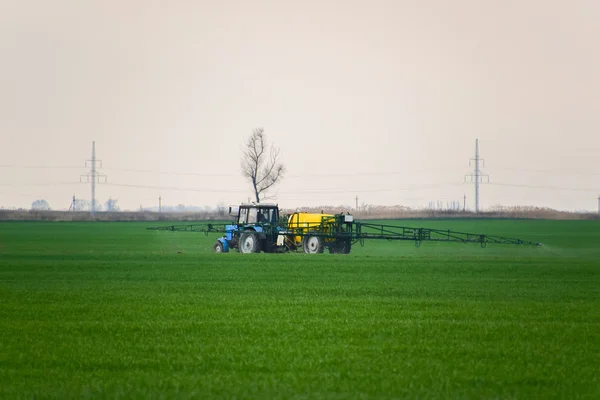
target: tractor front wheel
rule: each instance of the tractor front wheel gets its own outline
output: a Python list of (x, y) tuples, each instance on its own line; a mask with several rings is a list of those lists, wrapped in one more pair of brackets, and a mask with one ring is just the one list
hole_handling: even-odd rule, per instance
[(257, 253), (260, 251), (259, 244), (259, 239), (258, 235), (254, 232), (243, 232), (240, 238), (239, 245), (239, 249), (240, 253), (248, 254), (251, 253)]
[(303, 238), (303, 249), (304, 253), (313, 254), (319, 253), (323, 253), (324, 247), (322, 238), (318, 236), (308, 235)]
[(219, 241), (217, 241), (213, 246), (213, 252), (217, 253), (221, 253), (224, 252), (224, 248), (222, 243)]

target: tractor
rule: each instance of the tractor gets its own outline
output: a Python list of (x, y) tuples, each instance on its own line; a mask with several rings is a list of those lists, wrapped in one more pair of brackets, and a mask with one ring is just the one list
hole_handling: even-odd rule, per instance
[(262, 251), (271, 253), (301, 250), (306, 253), (322, 253), (326, 247), (330, 253), (349, 253), (351, 246), (351, 226), (353, 219), (351, 215), (345, 214), (338, 215), (296, 212), (288, 216), (280, 217), (278, 205), (266, 203), (252, 203), (229, 208), (229, 214), (236, 217), (234, 223), (225, 226), (225, 235), (219, 238), (212, 248), (215, 253), (227, 252), (231, 249), (236, 249), (241, 253), (257, 253)]

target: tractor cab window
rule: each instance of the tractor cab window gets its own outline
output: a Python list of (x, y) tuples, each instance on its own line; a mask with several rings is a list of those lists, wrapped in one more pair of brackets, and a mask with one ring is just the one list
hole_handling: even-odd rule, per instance
[(252, 208), (248, 210), (248, 223), (253, 224), (257, 223), (258, 222), (257, 213), (258, 215), (258, 211), (256, 208)]
[(239, 210), (238, 220), (238, 224), (245, 224), (247, 219), (247, 209), (241, 208)]
[(239, 213), (238, 224), (248, 224), (265, 223), (278, 224), (278, 214), (276, 208), (241, 208)]
[(257, 221), (257, 211), (259, 211), (255, 208), (241, 208), (240, 211), (238, 220), (238, 224), (255, 224)]
[(277, 224), (278, 220), (277, 209), (273, 208), (265, 208), (260, 210), (259, 215), (259, 222), (264, 223), (266, 223)]
[(239, 213), (238, 224), (242, 225), (248, 223), (248, 209), (246, 208), (240, 208)]

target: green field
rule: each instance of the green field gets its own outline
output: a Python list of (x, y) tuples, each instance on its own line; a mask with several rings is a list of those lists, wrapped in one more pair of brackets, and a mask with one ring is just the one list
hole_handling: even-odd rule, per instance
[(260, 254), (214, 254), (209, 251), (217, 235), (145, 230), (151, 223), (76, 223), (0, 222), (0, 397), (9, 399), (30, 398), (110, 398), (347, 399), (437, 398), (499, 399), (600, 398), (600, 221), (584, 221), (441, 220), (435, 221), (400, 221), (404, 225), (481, 232), (543, 242), (543, 247), (495, 245), (423, 243), (417, 250), (411, 242), (366, 241), (364, 248), (357, 244), (350, 255)]

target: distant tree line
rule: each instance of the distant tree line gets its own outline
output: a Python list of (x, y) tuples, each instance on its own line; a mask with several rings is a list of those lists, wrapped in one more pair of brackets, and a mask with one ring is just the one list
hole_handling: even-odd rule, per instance
[[(83, 199), (74, 199), (68, 211), (91, 211), (91, 202), (87, 200)], [(99, 203), (96, 204), (96, 211), (120, 211), (120, 207), (118, 204), (118, 200), (110, 198), (103, 205)], [(44, 199), (38, 199), (33, 202), (31, 206), (31, 210), (38, 211), (48, 211), (52, 210), (52, 209), (48, 201)]]

